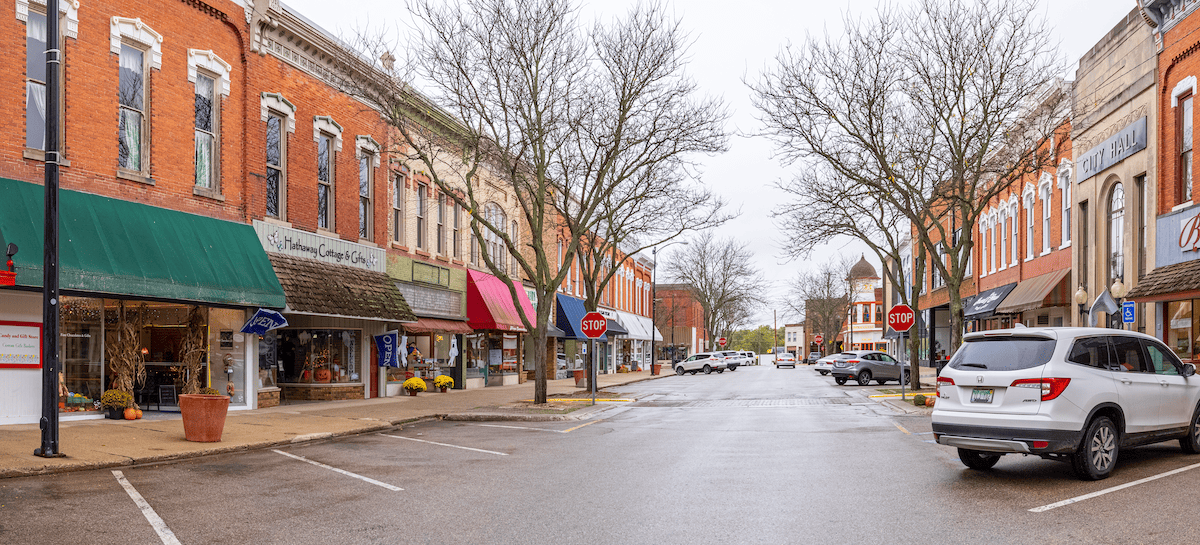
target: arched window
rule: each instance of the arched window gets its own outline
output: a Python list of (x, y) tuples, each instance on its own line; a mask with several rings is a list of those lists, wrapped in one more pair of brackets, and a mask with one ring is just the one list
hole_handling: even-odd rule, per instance
[[(507, 249), (502, 237), (491, 229), (484, 229), (484, 253), (491, 259), (498, 270), (506, 270), (507, 260), (506, 262)], [(485, 209), (485, 218), (490, 225), (502, 230), (506, 228), (508, 221), (505, 212), (500, 206), (494, 203), (489, 203)]]
[(1124, 279), (1123, 239), (1125, 208), (1125, 198), (1122, 183), (1115, 183), (1111, 190), (1109, 200), (1109, 248), (1108, 283), (1109, 287), (1117, 279)]

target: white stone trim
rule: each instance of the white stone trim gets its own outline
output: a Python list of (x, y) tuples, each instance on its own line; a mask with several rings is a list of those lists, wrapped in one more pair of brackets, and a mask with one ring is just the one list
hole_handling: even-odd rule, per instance
[[(60, 14), (66, 14), (66, 26), (64, 36), (71, 38), (78, 39), (78, 30), (79, 24), (78, 9), (80, 5), (78, 0), (60, 0), (58, 5)], [(16, 0), (16, 18), (23, 22), (28, 22), (28, 15), (30, 3), (40, 6), (45, 10), (47, 6), (46, 0)]]
[(1178, 104), (1178, 99), (1180, 96), (1190, 92), (1194, 93), (1197, 85), (1197, 79), (1195, 75), (1184, 78), (1176, 84), (1171, 93), (1171, 105), (1174, 109)]
[(262, 92), (260, 96), (260, 105), (261, 121), (266, 122), (268, 118), (269, 111), (274, 110), (279, 113), (284, 114), (287, 118), (287, 132), (291, 133), (295, 133), (295, 115), (296, 107), (281, 94), (277, 93)]
[(373, 155), (373, 167), (378, 168), (381, 162), (381, 145), (369, 135), (356, 135), (356, 159), (362, 159), (364, 151), (369, 152)]
[(126, 38), (150, 48), (151, 54), (150, 63), (151, 68), (161, 70), (162, 58), (162, 48), (163, 36), (155, 31), (145, 24), (138, 18), (128, 18), (113, 16), (110, 25), (110, 49), (112, 53), (120, 54), (122, 38)]
[(223, 60), (211, 50), (201, 50), (188, 48), (188, 82), (196, 83), (198, 69), (203, 69), (218, 76), (221, 82), (221, 94), (227, 98), (230, 94), (230, 79), (231, 65)]
[(1042, 171), (1037, 188), (1041, 198), (1046, 199), (1049, 197), (1049, 190), (1054, 186), (1054, 180), (1052, 175), (1048, 172)]
[(342, 152), (342, 127), (329, 116), (314, 116), (313, 121), (313, 134), (314, 142), (319, 142), (321, 132), (325, 132), (334, 135), (334, 151), (338, 152)]

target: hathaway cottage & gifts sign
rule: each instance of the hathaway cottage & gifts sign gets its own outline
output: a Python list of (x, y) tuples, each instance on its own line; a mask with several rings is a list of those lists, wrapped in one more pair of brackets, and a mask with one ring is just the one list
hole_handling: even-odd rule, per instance
[(386, 273), (386, 254), (383, 249), (306, 232), (254, 219), (253, 227), (266, 251), (304, 258), (313, 259), (332, 264), (356, 267), (376, 272)]

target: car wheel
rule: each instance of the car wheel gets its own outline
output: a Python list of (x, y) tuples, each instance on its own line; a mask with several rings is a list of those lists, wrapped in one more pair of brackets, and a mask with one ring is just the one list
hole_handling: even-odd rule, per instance
[(860, 386), (864, 386), (868, 385), (871, 380), (871, 373), (867, 370), (863, 370), (858, 374), (857, 378), (857, 382)]
[(1078, 477), (1084, 480), (1098, 480), (1106, 478), (1110, 475), (1117, 459), (1119, 447), (1117, 429), (1109, 418), (1101, 416), (1091, 422), (1084, 435), (1084, 440), (1079, 449), (1072, 459), (1073, 467)]
[(681, 366), (678, 367), (677, 366), (675, 370), (677, 374), (677, 375), (682, 376), (686, 373), (685, 369)]
[(703, 366), (703, 373), (707, 375), (707, 374), (711, 374), (712, 370), (711, 366), (707, 364)]
[(910, 381), (911, 376), (910, 372), (905, 371), (903, 375), (903, 383), (907, 385)]
[(960, 448), (958, 450), (959, 458), (968, 468), (978, 470), (986, 470), (992, 468), (998, 461), (1002, 455)]
[(1198, 407), (1194, 414), (1190, 428), (1186, 437), (1180, 438), (1180, 444), (1183, 451), (1188, 454), (1196, 454), (1200, 453), (1200, 407)]
[(835, 378), (835, 382), (839, 385), (843, 385), (847, 383), (848, 377), (840, 376), (836, 377)]
[(824, 370), (820, 370), (819, 373), (823, 376), (828, 375), (829, 373), (828, 371)]

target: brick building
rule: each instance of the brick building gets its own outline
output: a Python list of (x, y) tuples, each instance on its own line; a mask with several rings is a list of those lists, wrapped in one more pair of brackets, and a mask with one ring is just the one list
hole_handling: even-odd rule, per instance
[(655, 325), (662, 332), (663, 340), (660, 346), (662, 354), (658, 359), (684, 359), (689, 355), (710, 349), (710, 338), (704, 327), (704, 313), (702, 305), (694, 298), (690, 286), (683, 284), (658, 284), (656, 289), (658, 302)]

